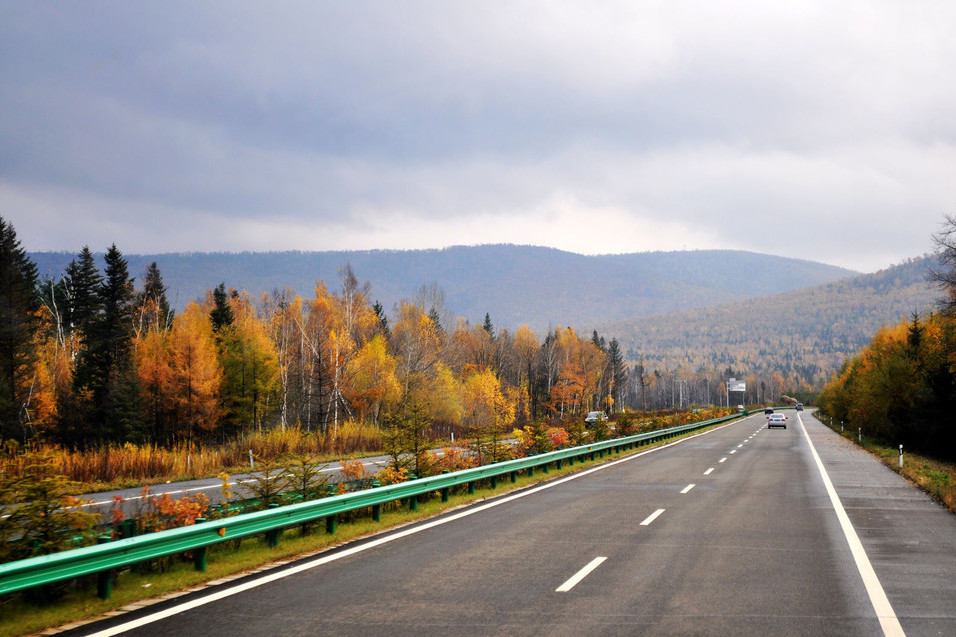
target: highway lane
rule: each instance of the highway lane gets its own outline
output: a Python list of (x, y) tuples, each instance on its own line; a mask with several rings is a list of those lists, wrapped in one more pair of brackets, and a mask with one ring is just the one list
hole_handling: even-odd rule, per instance
[[(142, 635), (254, 635), (335, 633), (361, 635), (444, 634), (467, 635), (804, 634), (881, 635), (881, 625), (796, 415), (791, 412), (788, 430), (767, 430), (761, 414), (670, 446), (458, 511), (428, 522), (366, 540), (231, 586), (222, 586), (98, 624), (83, 632), (119, 630)], [(909, 634), (955, 634), (952, 591), (953, 552), (945, 553), (956, 539), (956, 525), (944, 517), (933, 520), (939, 551), (928, 557), (909, 544), (910, 571), (943, 587), (934, 595), (909, 595), (907, 578), (895, 574), (891, 556), (876, 554), (874, 565)], [(819, 441), (821, 458), (836, 463), (838, 488), (846, 474), (865, 484), (871, 471), (881, 479), (894, 475), (857, 449), (841, 447), (837, 436), (804, 414), (810, 436)], [(933, 505), (917, 498), (907, 506), (910, 523)], [(898, 533), (890, 524), (877, 539), (891, 544)], [(881, 552), (865, 531), (861, 535), (870, 552)], [(863, 510), (851, 505), (851, 518)], [(869, 502), (869, 516), (879, 503)]]

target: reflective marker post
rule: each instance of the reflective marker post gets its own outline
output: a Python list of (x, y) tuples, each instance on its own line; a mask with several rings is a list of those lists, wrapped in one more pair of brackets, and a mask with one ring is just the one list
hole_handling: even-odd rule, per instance
[(902, 468), (903, 466), (903, 446), (901, 443), (899, 446), (899, 467)]

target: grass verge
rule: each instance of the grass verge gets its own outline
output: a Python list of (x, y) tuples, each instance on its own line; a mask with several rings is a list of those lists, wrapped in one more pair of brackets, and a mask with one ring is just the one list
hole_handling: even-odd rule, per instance
[(862, 447), (880, 459), (888, 466), (931, 496), (952, 513), (956, 513), (956, 465), (908, 452), (904, 456), (903, 467), (899, 468), (899, 449), (880, 445), (864, 439)]
[[(284, 562), (309, 556), (348, 542), (435, 516), (446, 511), (576, 472), (677, 440), (673, 438), (631, 450), (557, 468), (553, 467), (546, 473), (539, 467), (532, 477), (521, 473), (514, 484), (505, 476), (493, 490), (487, 481), (472, 494), (463, 486), (444, 503), (438, 494), (426, 498), (419, 496), (418, 511), (412, 511), (397, 501), (383, 507), (381, 523), (372, 520), (370, 510), (340, 516), (335, 534), (327, 534), (321, 519), (308, 527), (297, 527), (284, 531), (277, 547), (269, 547), (261, 535), (226, 542), (210, 547), (206, 572), (195, 571), (189, 558), (163, 558), (162, 564), (122, 571), (115, 576), (111, 599), (102, 600), (97, 597), (95, 578), (90, 576), (58, 601), (46, 603), (28, 600), (16, 594), (0, 598), (0, 636), (32, 634), (55, 627), (67, 629), (125, 609), (151, 604), (207, 586), (275, 566)], [(680, 437), (698, 434), (707, 428)]]

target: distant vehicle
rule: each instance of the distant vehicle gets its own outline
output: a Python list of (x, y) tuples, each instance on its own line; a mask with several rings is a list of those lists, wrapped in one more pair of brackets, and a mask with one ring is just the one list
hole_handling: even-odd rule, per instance
[(595, 425), (601, 423), (606, 423), (608, 420), (606, 413), (602, 411), (590, 411), (585, 418), (585, 422), (587, 426)]
[(774, 409), (771, 407), (766, 407), (765, 410), (765, 414), (769, 415), (774, 413)]
[(744, 412), (745, 410), (745, 409), (744, 405), (738, 405), (737, 408), (738, 412)]
[(782, 413), (772, 413), (768, 418), (768, 428), (781, 427), (787, 429), (786, 420), (786, 416)]
[(802, 403), (797, 403), (796, 407), (796, 411), (803, 411), (804, 409), (804, 407)]

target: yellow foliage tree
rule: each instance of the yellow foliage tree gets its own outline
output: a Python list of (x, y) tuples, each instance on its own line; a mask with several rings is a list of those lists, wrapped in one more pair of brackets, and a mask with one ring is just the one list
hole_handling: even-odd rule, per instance
[(220, 418), (219, 393), (222, 382), (222, 373), (217, 356), (217, 349), (209, 316), (195, 303), (190, 303), (182, 314), (176, 316), (169, 338), (170, 356), (172, 371), (170, 393), (173, 397), (173, 424), (175, 433), (190, 442), (195, 441), (197, 434), (213, 432)]
[(492, 371), (486, 369), (472, 374), (465, 379), (462, 391), (462, 399), (465, 423), (469, 426), (475, 441), (475, 450), (481, 461), (497, 462), (505, 458), (507, 452), (502, 443), (505, 433), (510, 430), (515, 418), (515, 403), (514, 396), (508, 396), (503, 392), (499, 381)]
[(402, 390), (396, 374), (397, 362), (389, 352), (383, 335), (376, 335), (361, 348), (348, 364), (348, 374), (351, 382), (345, 389), (346, 395), (358, 418), (377, 424), (382, 410), (387, 409), (399, 400)]

